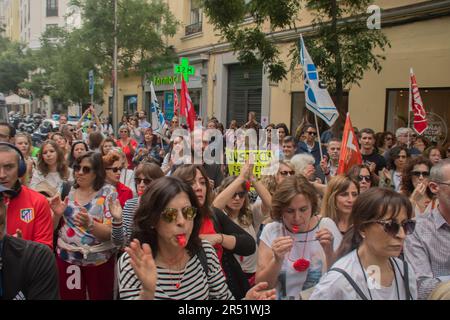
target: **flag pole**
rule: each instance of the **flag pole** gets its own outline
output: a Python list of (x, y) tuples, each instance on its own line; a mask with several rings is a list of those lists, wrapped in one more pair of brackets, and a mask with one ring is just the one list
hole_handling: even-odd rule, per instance
[(321, 160), (323, 159), (323, 155), (321, 139), (320, 134), (319, 128), (318, 124), (317, 115), (314, 113), (316, 128), (318, 136), (319, 148)]
[(412, 68), (410, 68), (409, 87), (409, 91), (408, 110), (408, 130), (407, 147), (409, 150), (410, 146), (410, 134), (411, 122), (410, 115), (412, 107), (412, 99), (411, 80), (411, 75), (413, 72)]

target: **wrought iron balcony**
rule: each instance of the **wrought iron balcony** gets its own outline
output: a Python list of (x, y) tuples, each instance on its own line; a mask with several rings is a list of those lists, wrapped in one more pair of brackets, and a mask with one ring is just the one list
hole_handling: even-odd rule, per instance
[(202, 21), (199, 21), (199, 22), (189, 25), (188, 24), (185, 28), (185, 34), (186, 36), (189, 35), (203, 31), (202, 30)]

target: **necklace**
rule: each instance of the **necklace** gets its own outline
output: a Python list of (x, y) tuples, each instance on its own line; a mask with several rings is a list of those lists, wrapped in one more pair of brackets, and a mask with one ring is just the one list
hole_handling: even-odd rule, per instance
[[(356, 254), (364, 277), (367, 288), (369, 294), (370, 300), (373, 300), (368, 280), (358, 252), (358, 250), (356, 250)], [(389, 260), (390, 264), (394, 274), (395, 283), (397, 296), (397, 300), (400, 300), (399, 288), (396, 275), (395, 269), (391, 260), (390, 258)]]
[[(306, 271), (309, 267), (310, 266), (310, 262), (309, 260), (304, 258), (304, 255), (308, 241), (308, 235), (310, 231), (308, 231), (307, 230), (302, 253), (301, 258), (297, 259), (298, 260), (293, 260), (290, 258), (292, 250), (289, 252), (288, 259), (289, 261), (293, 262), (293, 268), (298, 272), (302, 272)], [(283, 223), (284, 228), (283, 229), (285, 237), (287, 235), (286, 230), (287, 232), (287, 228)], [(310, 217), (308, 221), (307, 226), (309, 229), (310, 220), (311, 222), (312, 217)], [(299, 228), (297, 227), (294, 229), (296, 230)]]
[[(173, 285), (177, 290), (181, 287), (182, 283), (182, 280), (186, 271), (187, 263), (181, 273), (180, 275), (180, 273), (183, 262), (184, 254), (179, 260), (180, 264), (175, 264), (163, 263), (168, 267), (164, 268), (167, 269), (169, 273), (170, 284), (171, 286)], [(170, 266), (174, 265), (176, 269), (177, 270), (172, 270)]]

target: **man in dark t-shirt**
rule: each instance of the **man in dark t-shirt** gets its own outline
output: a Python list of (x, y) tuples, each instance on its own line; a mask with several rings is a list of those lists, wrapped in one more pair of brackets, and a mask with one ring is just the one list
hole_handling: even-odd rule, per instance
[(383, 156), (380, 155), (375, 147), (375, 132), (369, 128), (365, 128), (360, 131), (360, 139), (361, 151), (363, 163), (369, 166), (371, 172), (376, 175), (384, 168), (386, 167), (386, 162)]

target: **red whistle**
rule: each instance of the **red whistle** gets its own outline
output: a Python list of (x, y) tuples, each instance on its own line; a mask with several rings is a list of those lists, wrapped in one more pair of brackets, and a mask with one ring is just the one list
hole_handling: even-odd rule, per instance
[(294, 233), (298, 233), (299, 231), (299, 226), (295, 225), (292, 227), (292, 229)]
[(180, 247), (185, 247), (187, 243), (186, 237), (183, 233), (182, 235), (178, 235), (176, 236), (178, 243)]

